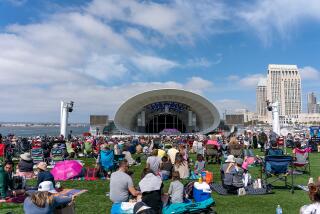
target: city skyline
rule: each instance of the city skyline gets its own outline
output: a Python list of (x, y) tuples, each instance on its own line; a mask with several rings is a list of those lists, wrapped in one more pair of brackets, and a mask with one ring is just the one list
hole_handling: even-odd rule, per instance
[(243, 108), (256, 111), (256, 87), (261, 78), (266, 78), (268, 64), (297, 64), (301, 77), (302, 112), (307, 112), (307, 93), (312, 92), (319, 94), (320, 64), (317, 58), (320, 54), (320, 16), (320, 1), (312, 0), (307, 4), (297, 0), (278, 0), (266, 1), (250, 0), (239, 3), (215, 0), (184, 1), (176, 0), (139, 1), (129, 0), (116, 1), (112, 0), (45, 1), (37, 0), (1, 0), (0, 5), (0, 90), (0, 121), (59, 121), (59, 104), (61, 100), (74, 100), (75, 108), (70, 118), (70, 122), (87, 122), (90, 114), (108, 114), (112, 119), (118, 107), (131, 96), (149, 90), (163, 88), (176, 88), (188, 90), (198, 93), (210, 100), (219, 108), (221, 114)]

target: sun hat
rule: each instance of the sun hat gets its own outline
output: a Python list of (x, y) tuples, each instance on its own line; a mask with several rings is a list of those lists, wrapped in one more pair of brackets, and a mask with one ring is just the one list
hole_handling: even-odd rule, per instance
[(236, 158), (235, 161), (237, 164), (242, 165), (243, 163), (243, 159), (241, 158)]
[(32, 159), (30, 153), (24, 153), (20, 155), (20, 158), (23, 160), (27, 161), (31, 161)]
[(57, 192), (54, 187), (52, 182), (50, 181), (44, 181), (40, 183), (38, 189), (38, 191), (43, 192), (57, 193)]
[(228, 155), (226, 161), (224, 162), (229, 163), (234, 163), (235, 161), (235, 157), (232, 155)]
[(44, 162), (40, 162), (37, 164), (37, 168), (38, 168), (45, 171), (47, 170), (47, 164)]

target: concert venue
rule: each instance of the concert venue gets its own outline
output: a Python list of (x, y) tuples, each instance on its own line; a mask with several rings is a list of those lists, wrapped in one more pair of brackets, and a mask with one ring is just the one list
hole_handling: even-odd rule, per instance
[(217, 128), (220, 122), (220, 116), (216, 107), (209, 101), (205, 98), (197, 94), (188, 91), (175, 89), (161, 89), (159, 90), (154, 90), (139, 94), (129, 99), (124, 103), (120, 107), (116, 113), (114, 120), (116, 127), (123, 132), (129, 134), (138, 134), (185, 133), (207, 133)]

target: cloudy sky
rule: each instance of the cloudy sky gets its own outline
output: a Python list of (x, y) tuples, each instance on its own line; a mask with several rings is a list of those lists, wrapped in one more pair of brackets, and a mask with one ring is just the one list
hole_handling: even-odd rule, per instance
[(131, 96), (147, 90), (159, 88), (180, 88), (190, 90), (203, 95), (213, 102), (221, 112), (242, 108), (255, 111), (255, 87), (260, 78), (265, 77), (268, 64), (298, 64), (303, 80), (303, 102), (307, 92), (314, 91), (320, 96), (319, 82), (320, 78), (320, 0), (308, 0), (308, 4), (302, 0), (249, 0), (245, 1), (221, 0), (159, 0), (155, 1), (141, 0), (67, 0), (0, 0), (0, 121), (59, 121), (60, 100), (73, 100), (76, 108), (69, 119), (73, 122), (88, 122), (89, 114), (108, 114), (112, 119), (119, 105)]

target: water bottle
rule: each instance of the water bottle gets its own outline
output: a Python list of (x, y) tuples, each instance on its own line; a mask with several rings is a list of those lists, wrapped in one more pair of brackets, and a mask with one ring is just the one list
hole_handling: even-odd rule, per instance
[(278, 205), (276, 209), (276, 214), (282, 214), (282, 212), (283, 214), (282, 209), (280, 205)]

